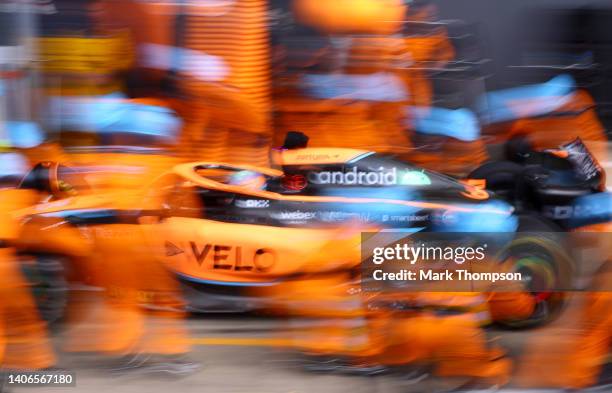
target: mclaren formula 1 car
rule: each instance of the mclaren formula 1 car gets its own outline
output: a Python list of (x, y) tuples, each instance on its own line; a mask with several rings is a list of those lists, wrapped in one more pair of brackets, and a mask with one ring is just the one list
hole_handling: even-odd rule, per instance
[[(15, 245), (21, 254), (34, 256), (40, 267), (38, 277), (53, 296), (44, 296), (44, 309), (52, 320), (60, 317), (65, 300), (54, 301), (62, 292), (58, 286), (67, 280), (59, 267), (105, 254), (111, 237), (127, 242), (126, 227), (141, 231), (144, 244), (138, 244), (147, 258), (159, 258), (180, 281), (190, 309), (201, 311), (238, 311), (267, 309), (266, 289), (288, 278), (304, 274), (321, 274), (340, 270), (357, 271), (360, 264), (360, 234), (364, 231), (441, 232), (481, 232), (550, 231), (545, 222), (516, 215), (513, 208), (484, 189), (372, 152), (349, 149), (321, 148), (298, 148), (274, 151), (274, 160), (283, 170), (206, 162), (180, 164), (161, 176), (136, 197), (114, 195), (78, 193), (86, 187), (76, 168), (69, 168), (53, 163), (40, 163), (22, 182), (21, 187), (35, 189), (47, 196), (39, 204), (15, 213), (22, 217), (21, 233)], [(538, 266), (530, 274), (547, 278), (551, 289), (572, 271), (572, 261), (545, 247), (539, 251)], [(533, 293), (534, 311), (520, 318), (540, 322), (548, 319), (563, 305), (563, 295)], [(123, 246), (113, 246), (120, 254)], [(514, 256), (519, 266), (521, 256)]]

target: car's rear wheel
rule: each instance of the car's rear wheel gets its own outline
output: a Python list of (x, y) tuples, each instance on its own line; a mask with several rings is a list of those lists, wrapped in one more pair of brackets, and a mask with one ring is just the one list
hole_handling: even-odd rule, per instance
[(531, 216), (519, 216), (519, 224), (518, 235), (505, 251), (502, 261), (511, 263), (513, 271), (522, 273), (525, 288), (534, 302), (534, 311), (527, 319), (495, 321), (502, 326), (510, 328), (524, 328), (538, 326), (552, 321), (559, 315), (566, 305), (568, 298), (568, 293), (562, 290), (569, 288), (574, 270), (573, 262), (562, 246), (563, 240), (561, 229), (552, 222), (542, 217), (530, 215)]

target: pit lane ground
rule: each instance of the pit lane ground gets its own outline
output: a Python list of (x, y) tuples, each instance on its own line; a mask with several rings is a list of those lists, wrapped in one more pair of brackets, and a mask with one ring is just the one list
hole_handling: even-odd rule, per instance
[[(247, 315), (207, 315), (190, 317), (187, 321), (193, 346), (191, 359), (201, 364), (201, 369), (190, 375), (180, 378), (137, 371), (119, 375), (110, 371), (113, 363), (99, 355), (71, 355), (61, 354), (58, 367), (76, 373), (76, 387), (12, 387), (11, 392), (67, 392), (158, 393), (191, 393), (211, 392), (218, 393), (398, 393), (426, 393), (433, 392), (442, 385), (454, 385), (457, 381), (444, 381), (430, 379), (414, 384), (396, 376), (371, 376), (319, 373), (304, 370), (303, 358), (283, 348), (284, 341), (279, 335), (286, 323), (284, 319)], [(525, 350), (526, 340), (538, 335), (549, 337), (559, 334), (559, 329), (564, 329), (565, 322), (572, 319), (573, 308), (571, 305), (556, 322), (544, 328), (530, 331), (509, 331), (490, 329), (488, 335), (498, 340), (513, 358)], [(60, 348), (64, 335), (57, 332), (54, 336), (54, 344)], [(559, 392), (555, 390), (529, 390), (530, 393)], [(503, 392), (516, 393), (526, 391), (509, 388)]]

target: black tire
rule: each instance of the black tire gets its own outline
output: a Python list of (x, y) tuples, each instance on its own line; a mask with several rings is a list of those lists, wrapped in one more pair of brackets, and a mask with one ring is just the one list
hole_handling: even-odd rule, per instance
[(50, 255), (29, 255), (21, 257), (28, 260), (28, 263), (22, 263), (22, 270), (31, 287), (32, 292), (39, 312), (42, 319), (47, 322), (49, 326), (55, 326), (65, 318), (69, 295), (68, 282), (66, 276), (66, 262), (62, 257)]
[(553, 222), (545, 218), (535, 215), (524, 215), (519, 217), (518, 235), (506, 250), (505, 259), (512, 258), (516, 266), (516, 271), (522, 273), (528, 279), (527, 284), (530, 295), (534, 298), (536, 307), (531, 316), (523, 320), (495, 321), (499, 325), (506, 328), (517, 329), (531, 328), (546, 324), (556, 319), (564, 309), (568, 299), (568, 293), (559, 290), (559, 288), (568, 288), (574, 273), (574, 266), (568, 252), (562, 248), (563, 238), (562, 230)]

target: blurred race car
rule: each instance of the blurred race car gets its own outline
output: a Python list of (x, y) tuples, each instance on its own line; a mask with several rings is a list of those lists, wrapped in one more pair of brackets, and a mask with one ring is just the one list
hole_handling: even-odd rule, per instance
[[(22, 254), (34, 256), (39, 262), (39, 273), (52, 275), (44, 284), (52, 290), (43, 298), (50, 318), (60, 318), (64, 301), (52, 301), (63, 293), (57, 286), (70, 280), (65, 273), (78, 271), (79, 262), (100, 254), (110, 238), (126, 243), (125, 227), (132, 225), (143, 234), (144, 243), (139, 245), (148, 258), (160, 258), (181, 282), (190, 309), (198, 311), (241, 311), (265, 309), (270, 305), (265, 295), (268, 289), (283, 280), (305, 274), (322, 274), (344, 270), (358, 273), (361, 260), (360, 251), (361, 233), (367, 231), (398, 231), (404, 235), (417, 232), (503, 232), (509, 234), (509, 244), (515, 231), (548, 231), (546, 224), (533, 218), (516, 216), (510, 205), (493, 197), (488, 191), (374, 152), (349, 149), (299, 147), (274, 151), (274, 161), (282, 167), (282, 171), (245, 165), (200, 162), (177, 165), (136, 196), (112, 194), (78, 194), (86, 181), (76, 170), (52, 163), (40, 163), (22, 182), (21, 187), (35, 189), (47, 195), (38, 205), (15, 213), (22, 217), (22, 232), (16, 245)], [(552, 247), (547, 248), (536, 242), (539, 249), (537, 267), (530, 271), (536, 281), (541, 274), (552, 290), (560, 280), (571, 275), (572, 263)], [(523, 319), (541, 322), (549, 319), (563, 304), (563, 295), (534, 293), (532, 297), (534, 305)], [(509, 255), (523, 269), (530, 264), (521, 263), (522, 255)]]

